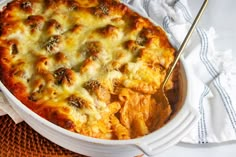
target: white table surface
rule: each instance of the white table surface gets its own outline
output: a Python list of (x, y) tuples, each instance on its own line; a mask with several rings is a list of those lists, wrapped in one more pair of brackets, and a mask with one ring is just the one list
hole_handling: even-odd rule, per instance
[[(204, 14), (199, 24), (202, 28), (203, 27), (207, 29), (212, 26), (214, 27), (218, 36), (216, 40), (216, 50), (223, 51), (231, 48), (236, 61), (236, 8), (236, 0), (209, 0), (209, 3), (207, 9)], [(236, 140), (231, 142), (224, 143), (218, 144), (206, 144), (196, 145), (186, 144), (180, 143), (173, 147), (158, 155), (158, 157), (236, 157)], [(203, 0), (189, 0), (189, 4), (194, 15), (198, 10)]]

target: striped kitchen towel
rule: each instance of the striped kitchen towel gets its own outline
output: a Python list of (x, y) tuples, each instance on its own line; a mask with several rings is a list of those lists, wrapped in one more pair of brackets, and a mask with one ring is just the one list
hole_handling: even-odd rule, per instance
[[(231, 50), (229, 50), (222, 52), (216, 50), (214, 46), (214, 39), (218, 36), (213, 27), (207, 30), (198, 26), (187, 47), (183, 55), (187, 63), (190, 67), (193, 85), (191, 100), (191, 104), (198, 110), (201, 116), (199, 121), (190, 133), (182, 139), (182, 142), (198, 144), (211, 143), (216, 143), (234, 140), (236, 140), (236, 81), (236, 60), (233, 58)], [(189, 28), (193, 20), (191, 13), (188, 6), (188, 0), (124, 0), (122, 1), (133, 7), (141, 13), (142, 15), (150, 18), (160, 25), (169, 33), (174, 45), (179, 47)]]

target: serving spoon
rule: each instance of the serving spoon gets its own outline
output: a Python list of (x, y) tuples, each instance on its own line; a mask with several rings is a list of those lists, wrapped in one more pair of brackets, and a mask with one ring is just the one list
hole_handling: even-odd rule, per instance
[[(160, 87), (156, 92), (154, 95), (154, 96), (156, 100), (161, 106), (164, 110), (164, 114), (168, 114), (168, 108), (170, 108), (170, 104), (166, 95), (165, 94), (165, 86), (173, 71), (180, 58), (180, 57), (183, 52), (183, 51), (187, 44), (195, 28), (207, 5), (208, 1), (209, 0), (205, 0), (203, 3), (190, 28), (181, 45), (178, 51), (177, 55), (172, 63), (167, 70), (166, 76), (165, 76), (164, 80), (160, 86)], [(164, 123), (164, 122), (165, 121), (161, 122)]]

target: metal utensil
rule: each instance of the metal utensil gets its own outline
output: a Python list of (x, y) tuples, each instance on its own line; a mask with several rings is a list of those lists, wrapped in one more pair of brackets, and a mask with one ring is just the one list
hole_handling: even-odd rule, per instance
[(165, 94), (165, 86), (173, 71), (180, 58), (180, 57), (183, 52), (183, 51), (187, 44), (194, 30), (194, 29), (200, 18), (207, 5), (208, 1), (209, 0), (205, 0), (202, 5), (189, 30), (187, 34), (178, 51), (178, 53), (175, 59), (168, 69), (166, 74), (165, 78), (160, 87), (154, 95), (154, 96), (158, 103), (160, 103), (161, 106), (164, 110), (165, 111), (161, 114), (166, 114), (162, 116), (166, 116), (161, 120), (159, 119), (157, 123), (160, 124), (160, 123), (164, 123), (169, 116), (170, 106), (168, 99)]

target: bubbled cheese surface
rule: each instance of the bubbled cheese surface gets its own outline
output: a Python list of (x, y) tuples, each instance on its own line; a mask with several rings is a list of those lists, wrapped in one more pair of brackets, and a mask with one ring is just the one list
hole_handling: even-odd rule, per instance
[[(162, 29), (135, 13), (119, 2), (109, 0), (103, 1), (64, 1), (21, 0), (11, 2), (6, 9), (1, 12), (0, 28), (0, 44), (1, 48), (0, 52), (2, 58), (6, 57), (9, 63), (1, 62), (2, 66), (6, 71), (6, 76), (2, 77), (2, 82), (6, 84), (18, 98), (34, 111), (50, 121), (70, 130), (95, 137), (104, 138), (112, 138), (112, 132), (99, 136), (99, 132), (103, 132), (99, 125), (108, 130), (110, 126), (109, 120), (105, 121), (100, 121), (110, 113), (109, 104), (117, 99), (117, 93), (116, 88), (117, 84), (120, 88), (128, 88), (134, 91), (146, 94), (153, 94), (159, 87), (165, 75), (166, 70), (174, 58), (174, 50), (169, 43)], [(23, 85), (24, 89), (14, 90), (13, 87), (17, 84)], [(169, 88), (172, 88), (172, 83), (169, 81)], [(86, 127), (89, 129), (81, 130), (81, 127)], [(22, 98), (23, 95), (28, 98)], [(90, 81), (94, 81), (90, 85)]]

